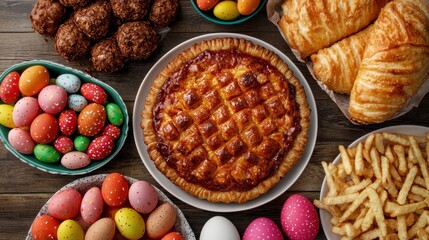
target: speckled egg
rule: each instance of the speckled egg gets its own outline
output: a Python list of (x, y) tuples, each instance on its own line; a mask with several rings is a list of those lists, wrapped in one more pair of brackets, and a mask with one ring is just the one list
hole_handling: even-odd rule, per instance
[(122, 206), (125, 202), (126, 201), (128, 196), (129, 186), (128, 182), (125, 178), (124, 176), (119, 173), (112, 173), (108, 175), (107, 175), (102, 184), (102, 195), (105, 202), (108, 206), (117, 207)]
[(85, 167), (89, 165), (91, 161), (86, 153), (77, 151), (72, 151), (63, 155), (61, 159), (61, 163), (65, 168), (70, 169), (77, 169)]
[(13, 117), (13, 121), (17, 127), (19, 127), (30, 126), (33, 120), (38, 116), (40, 108), (37, 99), (33, 97), (24, 97), (20, 99), (19, 99), (15, 105), (12, 115)]
[(95, 138), (90, 144), (88, 148), (87, 153), (90, 159), (93, 160), (101, 160), (108, 156), (112, 151), (114, 147), (114, 139), (111, 137), (106, 135), (102, 135), (102, 136)]
[(237, 3), (235, 1), (225, 0), (227, 1), (222, 1), (217, 4), (214, 8), (213, 10), (213, 14), (218, 18), (222, 20), (227, 21), (233, 20), (239, 17), (241, 15), (240, 14), (237, 7)]
[(96, 103), (92, 103), (87, 106), (79, 113), (78, 120), (78, 129), (79, 133), (85, 136), (90, 136), (88, 137), (94, 136), (101, 132), (104, 127), (106, 120), (106, 111), (103, 105)]
[(14, 107), (10, 105), (6, 104), (0, 104), (0, 124), (8, 128), (15, 128), (16, 126), (13, 120), (13, 111)]
[(119, 127), (112, 124), (107, 124), (103, 130), (102, 131), (102, 135), (107, 135), (111, 137), (115, 140), (119, 139), (119, 138), (121, 134), (121, 129)]
[(160, 240), (185, 240), (185, 238), (178, 232), (171, 232), (167, 234)]
[(38, 65), (34, 65), (24, 70), (21, 75), (19, 81), (19, 88), (21, 93), (25, 96), (34, 96), (38, 94), (43, 88), (49, 84), (50, 80), (50, 76), (48, 71), (44, 66)]
[(35, 240), (43, 239), (46, 240), (56, 240), (57, 238), (57, 230), (60, 224), (60, 222), (51, 216), (44, 214), (41, 215), (37, 217), (36, 217), (31, 226), (31, 237)]
[(116, 225), (114, 221), (110, 218), (103, 218), (101, 219), (100, 219), (90, 226), (85, 235), (85, 239), (90, 240), (110, 240), (114, 239), (115, 234), (116, 230)]
[(81, 84), (81, 82), (79, 78), (75, 75), (65, 73), (67, 74), (62, 74), (57, 77), (55, 81), (55, 84), (61, 87), (68, 93), (75, 93), (79, 91)]
[(137, 181), (130, 186), (128, 196), (129, 201), (132, 207), (136, 210), (141, 213), (149, 213), (153, 211), (156, 207), (158, 203), (158, 194), (154, 187), (149, 183), (145, 181)]
[(64, 221), (63, 221), (58, 228), (57, 234), (58, 238), (58, 240), (84, 240), (84, 232), (82, 228), (76, 221), (69, 219)]
[(142, 216), (136, 211), (134, 209), (130, 208), (121, 208), (120, 210), (116, 212), (115, 217), (115, 221), (117, 228), (123, 236), (127, 238), (128, 239), (138, 239), (142, 238), (145, 232), (145, 223)]
[(80, 90), (82, 95), (88, 100), (95, 103), (101, 104), (105, 104), (107, 101), (107, 94), (103, 88), (102, 87), (92, 83), (86, 83), (82, 85)]
[(95, 223), (100, 217), (103, 211), (104, 203), (103, 196), (102, 198), (101, 190), (97, 187), (93, 187), (90, 189), (84, 194), (81, 205), (81, 215), (83, 219), (86, 223), (91, 224)]
[(46, 113), (44, 113), (39, 115), (35, 118), (31, 124), (30, 129), (30, 134), (34, 141), (44, 144), (52, 142), (56, 137), (58, 134), (58, 122), (54, 116), (50, 114)]
[(88, 148), (91, 141), (91, 139), (85, 136), (81, 135), (80, 135), (76, 137), (73, 142), (74, 142), (74, 146), (76, 150), (82, 152), (86, 152), (86, 151)]
[(62, 111), (67, 104), (67, 93), (62, 87), (55, 85), (48, 85), (41, 90), (38, 96), (38, 102), (40, 107), (44, 112), (55, 115), (56, 114)]
[(47, 210), (50, 215), (55, 218), (61, 220), (71, 219), (77, 216), (80, 212), (80, 208), (82, 200), (82, 196), (76, 189), (68, 188), (53, 195), (49, 201)]
[(0, 85), (0, 98), (4, 103), (8, 104), (12, 104), (17, 101), (20, 95), (19, 84), (19, 80), (20, 76), (18, 72), (9, 72), (11, 73), (7, 74), (3, 80)]
[(274, 221), (268, 218), (264, 217), (260, 217), (252, 221), (246, 229), (243, 236), (242, 240), (256, 240), (263, 239), (278, 240), (282, 240), (284, 239), (280, 230)]
[(73, 135), (73, 134), (77, 128), (77, 116), (76, 112), (70, 109), (68, 109), (63, 111), (62, 111), (59, 116), (58, 121), (59, 125), (59, 129), (61, 133), (67, 136), (69, 136)]
[(65, 154), (73, 150), (73, 141), (68, 137), (64, 135), (60, 135), (54, 140), (53, 145), (54, 147), (59, 153), (64, 154)]
[(114, 124), (112, 125), (120, 126), (123, 124), (124, 120), (124, 115), (121, 109), (117, 104), (113, 103), (109, 103), (106, 107), (107, 117), (110, 123)]
[(20, 153), (25, 154), (32, 154), (34, 150), (35, 145), (36, 145), (35, 141), (31, 138), (31, 136), (29, 132), (19, 128), (14, 128), (9, 131), (8, 136), (8, 140), (12, 147)]
[(174, 225), (176, 221), (176, 214), (177, 216), (176, 210), (172, 204), (166, 202), (157, 207), (149, 216), (146, 223), (147, 234), (149, 238), (157, 239), (161, 238), (169, 232), (170, 232)]
[(34, 148), (34, 155), (39, 161), (47, 163), (54, 163), (59, 161), (61, 156), (59, 152), (55, 150), (56, 149), (52, 146), (47, 144), (37, 144)]
[(77, 112), (79, 112), (83, 110), (88, 104), (87, 100), (81, 95), (77, 94), (70, 94), (68, 98), (68, 107), (73, 110)]
[(311, 202), (304, 196), (299, 194), (294, 194), (287, 199), (283, 206), (280, 217), (281, 217), (281, 223), (283, 230), (288, 237), (292, 240), (310, 240), (314, 239), (318, 232), (319, 228), (319, 220), (317, 212), (315, 208)]

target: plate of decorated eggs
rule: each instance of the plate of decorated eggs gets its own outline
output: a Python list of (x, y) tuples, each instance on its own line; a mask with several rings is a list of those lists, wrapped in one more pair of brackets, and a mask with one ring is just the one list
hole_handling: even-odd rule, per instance
[(52, 62), (41, 60), (34, 60), (13, 65), (0, 75), (0, 137), (7, 149), (22, 161), (41, 170), (56, 174), (74, 175), (87, 173), (99, 168), (107, 163), (119, 152), (125, 141), (128, 130), (128, 114), (125, 104), (118, 92), (105, 83), (77, 70)]
[(161, 239), (194, 240), (195, 236), (184, 215), (178, 207), (161, 191), (149, 183), (116, 173), (111, 173), (85, 177), (74, 181), (66, 185), (56, 192), (43, 206), (35, 218), (28, 232), (26, 240), (39, 239)]

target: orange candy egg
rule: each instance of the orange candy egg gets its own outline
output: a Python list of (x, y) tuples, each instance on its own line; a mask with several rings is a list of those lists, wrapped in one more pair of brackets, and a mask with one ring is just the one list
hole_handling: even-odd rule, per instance
[(50, 80), (50, 76), (48, 70), (43, 66), (39, 65), (35, 65), (28, 68), (24, 70), (21, 75), (19, 81), (19, 89), (21, 93), (25, 96), (34, 96), (38, 94), (44, 87), (48, 85)]
[(92, 104), (87, 105), (81, 112), (78, 117), (78, 130), (80, 134), (91, 137), (101, 132), (104, 127), (106, 120), (107, 114), (106, 116), (106, 111), (103, 105), (95, 103), (90, 103)]
[(249, 15), (253, 13), (258, 7), (260, 3), (260, 0), (238, 0), (237, 2), (237, 6), (238, 10), (241, 15)]
[(110, 173), (105, 179), (102, 184), (102, 186), (101, 190), (103, 198), (105, 202), (108, 206), (118, 207), (123, 205), (127, 199), (128, 195), (129, 187), (128, 181), (126, 180), (124, 176), (119, 173)]
[(160, 240), (184, 240), (183, 236), (180, 233), (176, 232), (171, 232), (167, 234)]
[(30, 129), (30, 133), (33, 140), (38, 143), (44, 144), (52, 142), (56, 137), (58, 134), (59, 127), (58, 126), (58, 122), (54, 116), (50, 114), (46, 113), (44, 113), (39, 115), (35, 118), (31, 124)]

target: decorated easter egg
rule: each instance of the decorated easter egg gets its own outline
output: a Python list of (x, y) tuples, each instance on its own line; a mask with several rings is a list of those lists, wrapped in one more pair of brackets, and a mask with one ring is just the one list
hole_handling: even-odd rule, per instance
[(81, 84), (81, 82), (79, 78), (75, 75), (66, 73), (67, 74), (62, 74), (57, 77), (55, 81), (55, 84), (61, 87), (68, 93), (75, 93), (79, 91)]
[(37, 144), (34, 148), (34, 155), (39, 161), (47, 163), (51, 163), (58, 162), (60, 159), (60, 154), (58, 151), (57, 152), (53, 146), (46, 144)]
[(103, 211), (104, 203), (103, 196), (102, 198), (101, 190), (97, 187), (93, 187), (87, 191), (84, 195), (82, 200), (80, 212), (83, 219), (86, 223), (91, 224), (95, 223), (100, 217)]
[(77, 94), (70, 94), (68, 98), (68, 107), (73, 110), (77, 112), (79, 112), (83, 110), (88, 104), (87, 100), (81, 95)]
[(197, 5), (200, 10), (206, 11), (211, 9), (220, 1), (218, 0), (196, 0)]
[(30, 129), (30, 134), (34, 141), (44, 144), (52, 142), (56, 137), (58, 133), (58, 122), (54, 116), (50, 114), (46, 113), (42, 113), (35, 118), (31, 124)]
[(62, 111), (59, 116), (58, 122), (59, 126), (59, 129), (61, 133), (67, 136), (71, 136), (75, 131), (77, 127), (77, 116), (76, 112), (70, 109), (69, 109)]
[(166, 202), (157, 207), (149, 216), (146, 223), (147, 234), (149, 238), (157, 239), (161, 238), (169, 232), (170, 232), (174, 225), (176, 221), (176, 210), (172, 204)]
[(265, 239), (278, 240), (282, 240), (284, 239), (280, 230), (274, 221), (268, 218), (264, 217), (260, 217), (252, 221), (246, 229), (243, 236), (242, 240), (254, 240)]
[(171, 232), (167, 234), (163, 237), (162, 238), (161, 240), (184, 240), (185, 238), (178, 232)]
[(83, 230), (81, 226), (75, 221), (71, 219), (70, 219), (63, 221), (58, 228), (57, 234), (58, 240), (83, 240), (85, 235)]
[(13, 121), (17, 127), (19, 127), (30, 126), (33, 120), (38, 116), (40, 108), (37, 99), (33, 97), (24, 97), (20, 99), (19, 99), (15, 105), (13, 111), (12, 115), (13, 117)]
[(77, 216), (80, 212), (80, 208), (82, 200), (82, 196), (76, 189), (68, 188), (53, 195), (49, 201), (47, 210), (50, 215), (55, 218), (61, 220), (71, 219)]
[(105, 202), (108, 206), (117, 207), (122, 206), (127, 199), (128, 195), (129, 187), (129, 185), (127, 181), (124, 176), (119, 173), (112, 173), (108, 175), (107, 175), (104, 181), (103, 180), (101, 191), (102, 189), (102, 195)]
[(294, 194), (287, 199), (283, 206), (280, 217), (281, 217), (281, 223), (283, 230), (288, 237), (292, 240), (310, 240), (314, 239), (318, 232), (319, 228), (319, 220), (318, 215), (315, 208), (311, 202), (304, 196), (299, 194)]
[(237, 8), (237, 3), (234, 1), (226, 0), (228, 1), (222, 1), (220, 2), (215, 6), (213, 10), (213, 14), (218, 18), (222, 20), (227, 21), (233, 20), (239, 17), (240, 15)]
[(65, 168), (70, 169), (77, 169), (82, 168), (89, 165), (91, 161), (86, 153), (77, 151), (72, 151), (63, 155), (61, 159), (61, 163)]
[(123, 236), (127, 238), (128, 239), (138, 239), (142, 238), (145, 232), (145, 223), (142, 216), (136, 211), (134, 209), (130, 208), (122, 208), (116, 212), (115, 217), (115, 221), (117, 228)]
[(74, 142), (74, 146), (76, 150), (82, 152), (86, 152), (90, 144), (91, 140), (91, 139), (85, 136), (81, 135), (80, 135), (76, 137), (73, 142)]
[(105, 104), (107, 100), (107, 94), (103, 88), (102, 87), (92, 83), (86, 83), (81, 86), (81, 93), (87, 100), (100, 104)]
[(119, 139), (119, 138), (121, 134), (121, 129), (119, 127), (112, 124), (107, 124), (103, 130), (102, 131), (102, 135), (107, 135), (111, 137), (115, 140)]
[(49, 84), (50, 80), (50, 76), (48, 71), (44, 66), (38, 65), (34, 65), (24, 70), (21, 75), (19, 81), (19, 88), (21, 93), (25, 96), (34, 96), (38, 94), (43, 88)]
[(4, 103), (8, 104), (12, 104), (17, 101), (20, 95), (19, 84), (19, 80), (20, 76), (18, 72), (9, 72), (11, 73), (7, 74), (3, 80), (0, 85), (0, 98)]
[(73, 141), (68, 137), (64, 135), (60, 135), (54, 140), (53, 145), (54, 147), (59, 153), (64, 154), (65, 154), (73, 150)]
[(201, 231), (199, 240), (217, 240), (221, 239), (240, 240), (240, 236), (237, 229), (236, 228), (232, 222), (228, 219), (222, 216), (215, 216), (211, 218), (204, 224), (204, 225)]
[(55, 115), (56, 114), (62, 111), (67, 104), (67, 93), (63, 88), (56, 85), (48, 85), (41, 90), (38, 96), (38, 102), (40, 107), (44, 112)]
[(107, 117), (110, 123), (115, 124), (113, 125), (119, 126), (123, 124), (124, 120), (124, 115), (121, 109), (117, 104), (113, 103), (109, 103), (106, 107)]
[(115, 234), (116, 230), (116, 225), (114, 221), (110, 218), (102, 218), (97, 221), (90, 226), (85, 235), (85, 239), (98, 240), (110, 240), (114, 239)]
[(112, 151), (114, 147), (114, 139), (111, 137), (107, 135), (102, 135), (102, 136), (95, 138), (90, 144), (88, 148), (87, 153), (90, 159), (93, 160), (101, 160), (108, 156)]
[(44, 214), (41, 215), (37, 217), (36, 217), (31, 226), (31, 235), (32, 239), (37, 240), (41, 239), (52, 240), (56, 240), (57, 238), (57, 231), (60, 224), (60, 222), (56, 219), (51, 216)]
[(16, 126), (13, 120), (13, 111), (14, 107), (10, 105), (6, 104), (0, 104), (0, 124), (8, 128), (15, 128)]
[(14, 128), (9, 131), (8, 136), (8, 140), (12, 147), (20, 153), (25, 154), (32, 154), (34, 150), (34, 148), (36, 144), (34, 140), (32, 139), (30, 134), (28, 131), (18, 128)]
[(249, 15), (256, 11), (260, 3), (260, 0), (238, 0), (237, 3), (237, 8), (240, 14), (243, 15)]
[(136, 210), (141, 213), (149, 213), (153, 211), (156, 207), (158, 203), (158, 194), (154, 187), (149, 183), (145, 181), (137, 181), (130, 186), (128, 196), (129, 201), (132, 207)]
[(99, 133), (101, 132), (101, 131), (104, 127), (106, 120), (106, 111), (103, 105), (96, 103), (92, 103), (87, 106), (79, 113), (78, 120), (78, 129), (79, 133), (85, 136), (94, 136)]

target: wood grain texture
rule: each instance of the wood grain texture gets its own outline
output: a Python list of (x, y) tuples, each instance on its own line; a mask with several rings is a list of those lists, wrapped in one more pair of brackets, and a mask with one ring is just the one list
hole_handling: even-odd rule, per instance
[[(138, 88), (146, 74), (154, 64), (168, 51), (184, 41), (202, 34), (216, 32), (232, 32), (246, 34), (266, 41), (286, 54), (299, 68), (309, 83), (316, 100), (318, 116), (318, 133), (316, 145), (309, 163), (301, 176), (289, 190), (276, 199), (262, 206), (244, 212), (226, 213), (219, 213), (204, 211), (193, 207), (177, 199), (165, 190), (164, 193), (182, 210), (195, 233), (197, 240), (204, 223), (210, 218), (217, 215), (225, 216), (233, 222), (242, 236), (247, 225), (257, 217), (269, 217), (280, 226), (280, 211), (285, 200), (294, 193), (300, 193), (312, 200), (318, 198), (324, 175), (320, 162), (333, 160), (338, 154), (337, 145), (342, 144), (347, 145), (366, 133), (383, 127), (404, 124), (412, 124), (429, 126), (427, 115), (429, 111), (429, 96), (425, 97), (419, 106), (400, 118), (381, 124), (362, 126), (355, 126), (347, 120), (335, 104), (310, 75), (305, 65), (297, 61), (275, 26), (268, 20), (264, 9), (256, 17), (242, 24), (231, 26), (216, 25), (205, 20), (196, 13), (188, 0), (182, 0), (180, 17), (163, 40), (158, 50), (149, 60), (142, 62), (128, 62), (125, 68), (119, 72), (110, 74), (93, 72), (88, 73), (110, 85), (117, 90), (125, 101), (131, 120), (134, 103)], [(31, 224), (38, 211), (51, 196), (55, 192), (66, 184), (82, 176), (66, 176), (49, 174), (36, 169), (20, 161), (0, 143), (0, 167), (2, 171), (0, 177), (0, 239), (24, 239)], [(14, 64), (33, 59), (43, 59), (52, 61), (85, 71), (89, 70), (87, 61), (68, 63), (55, 52), (52, 40), (33, 32), (28, 16), (34, 4), (35, 0), (2, 0), (0, 6), (0, 73)], [(124, 146), (117, 156), (104, 167), (84, 176), (96, 174), (118, 172), (131, 177), (147, 181), (162, 189), (143, 165), (136, 148), (131, 128)], [(326, 239), (321, 227), (317, 239)]]

